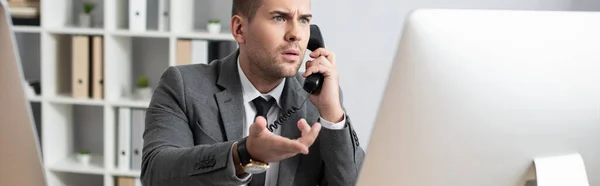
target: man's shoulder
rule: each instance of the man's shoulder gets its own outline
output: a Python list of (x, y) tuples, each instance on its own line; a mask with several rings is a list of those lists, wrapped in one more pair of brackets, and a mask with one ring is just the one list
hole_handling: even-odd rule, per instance
[(199, 78), (204, 79), (218, 76), (218, 65), (218, 61), (214, 61), (213, 63), (209, 64), (191, 64), (181, 65), (175, 66), (180, 73), (182, 77), (182, 78), (186, 79), (187, 78), (195, 78), (193, 79)]
[(171, 70), (170, 74), (165, 75), (172, 76), (180, 76), (176, 79), (180, 79), (186, 88), (199, 89), (205, 89), (209, 87), (215, 86), (219, 75), (220, 61), (216, 60), (208, 64), (192, 64), (180, 65), (169, 67), (171, 69), (167, 69), (167, 74)]

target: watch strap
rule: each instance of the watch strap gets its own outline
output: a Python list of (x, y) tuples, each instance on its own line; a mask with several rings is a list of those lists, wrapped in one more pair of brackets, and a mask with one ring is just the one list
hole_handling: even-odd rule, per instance
[(246, 136), (239, 141), (238, 142), (237, 146), (238, 156), (242, 165), (243, 167), (251, 162), (250, 160), (251, 160), (250, 156), (246, 147)]

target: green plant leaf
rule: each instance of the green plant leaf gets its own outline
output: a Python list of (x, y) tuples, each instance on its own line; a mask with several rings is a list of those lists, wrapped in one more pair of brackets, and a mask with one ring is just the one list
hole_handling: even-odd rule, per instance
[(140, 88), (145, 88), (149, 86), (148, 79), (147, 77), (143, 76), (142, 76), (138, 78), (137, 81), (137, 87)]
[(81, 154), (89, 154), (91, 153), (87, 150), (82, 150), (77, 153)]
[(92, 12), (95, 7), (95, 4), (91, 2), (85, 2), (83, 5), (83, 9), (86, 14), (88, 14)]

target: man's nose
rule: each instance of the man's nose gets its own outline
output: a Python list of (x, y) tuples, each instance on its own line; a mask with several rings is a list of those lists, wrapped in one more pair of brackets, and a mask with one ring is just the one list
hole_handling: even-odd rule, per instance
[(286, 36), (285, 36), (287, 41), (292, 42), (297, 42), (303, 39), (301, 35), (301, 29), (300, 25), (297, 22), (293, 21), (295, 22), (290, 22), (290, 23), (287, 30)]

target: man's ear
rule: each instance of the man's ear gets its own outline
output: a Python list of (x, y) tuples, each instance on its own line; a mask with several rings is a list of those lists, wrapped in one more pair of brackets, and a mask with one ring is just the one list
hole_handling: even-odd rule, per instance
[(234, 38), (239, 44), (243, 44), (245, 43), (244, 30), (246, 26), (245, 20), (240, 16), (238, 15), (234, 15), (233, 17), (232, 15), (230, 26), (231, 24), (231, 32)]

